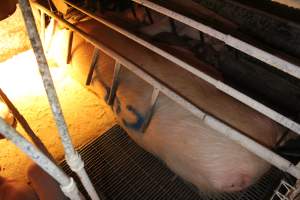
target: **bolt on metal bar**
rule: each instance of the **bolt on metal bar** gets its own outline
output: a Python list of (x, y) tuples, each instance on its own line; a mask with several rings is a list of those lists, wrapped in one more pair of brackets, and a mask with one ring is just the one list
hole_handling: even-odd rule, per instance
[(155, 108), (158, 98), (160, 92), (159, 89), (158, 89), (154, 87), (153, 90), (151, 99), (149, 108), (145, 116), (145, 119), (143, 124), (141, 128), (141, 132), (144, 133), (146, 130), (151, 121), (153, 115), (155, 111)]
[(46, 172), (58, 182), (64, 194), (72, 200), (84, 200), (83, 196), (82, 196), (72, 178), (68, 177), (60, 168), (37, 148), (29, 142), (20, 134), (12, 127), (10, 126), (0, 117), (0, 131), (3, 136), (4, 136), (13, 143), (20, 149), (35, 162)]
[[(131, 33), (126, 30), (119, 27), (100, 17), (93, 14), (82, 8), (81, 8), (70, 2), (65, 0), (65, 2), (69, 5), (85, 14), (99, 22), (116, 31), (147, 48), (160, 55), (179, 66), (195, 75), (196, 76), (204, 80), (210, 84), (214, 86), (221, 91), (231, 96), (248, 106), (268, 117), (276, 122), (300, 135), (300, 124), (288, 118), (272, 109), (253, 99), (249, 97), (235, 89), (212, 77), (200, 71), (191, 65), (185, 62), (171, 54), (159, 48), (147, 41)], [(206, 30), (198, 29), (205, 33), (209, 32), (207, 29), (211, 30), (210, 26), (205, 29)], [(300, 73), (300, 66), (299, 68), (299, 75)], [(149, 6), (149, 8), (153, 8)], [(169, 16), (172, 17), (173, 15)]]
[(47, 95), (48, 99), (55, 121), (58, 128), (66, 156), (66, 160), (71, 169), (76, 172), (83, 184), (88, 193), (93, 200), (99, 200), (97, 193), (85, 171), (83, 162), (81, 158), (74, 148), (71, 139), (62, 111), (57, 95), (46, 58), (43, 49), (42, 45), (37, 29), (31, 8), (28, 0), (19, 0), (19, 3), (25, 23), (29, 38), (37, 60), (40, 72)]
[(145, 71), (141, 69), (135, 64), (130, 61), (111, 49), (90, 36), (86, 33), (72, 24), (65, 20), (49, 12), (43, 7), (38, 4), (34, 3), (33, 5), (39, 8), (44, 10), (49, 16), (57, 20), (61, 23), (74, 31), (78, 34), (84, 39), (103, 52), (119, 62), (123, 66), (159, 90), (164, 94), (177, 103), (189, 111), (205, 123), (210, 127), (218, 131), (219, 133), (224, 135), (235, 141), (248, 150), (271, 164), (299, 179), (300, 179), (300, 169), (287, 160), (278, 155), (267, 148), (256, 142), (234, 129), (211, 116), (210, 116), (178, 94), (174, 91), (169, 88), (161, 82)]
[(119, 81), (118, 81), (120, 69), (121, 68), (121, 64), (117, 61), (116, 60), (114, 71), (113, 77), (112, 84), (110, 91), (109, 97), (107, 101), (108, 105), (113, 105), (114, 100), (116, 95), (116, 92), (118, 87)]
[(97, 62), (99, 58), (99, 49), (95, 48), (94, 50), (92, 59), (89, 71), (86, 82), (86, 85), (90, 85), (90, 83), (91, 83), (94, 71), (97, 65)]

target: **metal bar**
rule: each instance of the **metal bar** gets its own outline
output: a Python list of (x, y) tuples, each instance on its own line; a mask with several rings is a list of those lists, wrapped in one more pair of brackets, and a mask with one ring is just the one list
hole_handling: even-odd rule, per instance
[(13, 115), (21, 125), (22, 127), (29, 136), (35, 145), (45, 154), (52, 160), (54, 160), (53, 158), (43, 143), (39, 138), (34, 132), (31, 128), (26, 120), (21, 114), (18, 110), (2, 90), (0, 87), (0, 96), (12, 113)]
[(144, 123), (141, 128), (141, 132), (143, 132), (143, 134), (146, 130), (151, 121), (153, 115), (155, 111), (155, 108), (158, 98), (160, 92), (159, 89), (158, 89), (154, 87), (151, 99), (150, 105), (148, 110), (146, 114)]
[(13, 143), (26, 154), (46, 172), (51, 176), (59, 183), (61, 188), (65, 195), (71, 199), (72, 200), (84, 200), (72, 178), (68, 177), (62, 170), (45, 155), (38, 149), (35, 147), (22, 136), (13, 128), (7, 124), (5, 122), (1, 117), (0, 120), (0, 131), (3, 136), (4, 136)]
[(202, 41), (200, 42), (204, 44), (205, 42), (204, 36), (203, 32), (199, 31), (199, 40)]
[(203, 32), (224, 42), (230, 46), (239, 50), (247, 54), (268, 64), (293, 76), (300, 79), (300, 67), (290, 62), (271, 54), (252, 45), (238, 39), (230, 35), (221, 32), (213, 28), (203, 24), (195, 20), (159, 5), (147, 0), (131, 0), (156, 11), (181, 22), (187, 25)]
[(121, 68), (121, 64), (116, 60), (114, 71), (113, 77), (112, 84), (110, 91), (109, 97), (107, 101), (108, 105), (113, 105), (116, 94), (117, 89), (118, 87), (119, 81), (118, 81), (120, 69)]
[(90, 85), (93, 75), (95, 69), (97, 65), (96, 66), (97, 62), (97, 61), (99, 57), (99, 49), (95, 48), (93, 54), (92, 60), (89, 71), (86, 82), (87, 87), (89, 85)]
[(67, 58), (66, 63), (69, 64), (71, 60), (72, 54), (73, 37), (73, 31), (69, 31), (69, 35), (67, 45)]
[(73, 171), (77, 173), (83, 184), (88, 193), (93, 200), (100, 200), (88, 176), (85, 176), (86, 174), (84, 167), (84, 164), (81, 158), (75, 150), (71, 141), (70, 135), (65, 121), (59, 101), (57, 95), (46, 58), (43, 49), (42, 45), (37, 29), (31, 8), (28, 0), (19, 0), (19, 3), (25, 23), (29, 38), (37, 60), (40, 72), (47, 95), (50, 106), (59, 131), (66, 155), (66, 160), (68, 164)]
[(178, 35), (177, 30), (176, 23), (175, 25), (175, 20), (174, 19), (169, 17), (168, 20), (169, 18), (169, 23), (171, 28), (171, 32), (176, 35)]
[(41, 12), (41, 16), (40, 29), (40, 35), (42, 43), (43, 44), (45, 44), (45, 14), (42, 10)]
[(153, 24), (154, 23), (150, 10), (146, 7), (144, 7), (146, 13), (149, 20), (150, 24)]
[[(233, 97), (248, 106), (268, 117), (280, 124), (288, 128), (296, 133), (300, 135), (300, 124), (271, 109), (259, 102), (247, 96), (235, 89), (227, 85), (222, 82), (217, 80), (198, 70), (194, 67), (187, 63), (181, 60), (169, 53), (157, 47), (137, 36), (109, 22), (108, 21), (88, 12), (88, 11), (77, 6), (72, 3), (64, 1), (69, 5), (101, 23), (116, 31), (147, 48), (169, 60), (179, 66), (190, 72), (196, 76), (204, 80), (214, 86), (221, 91)], [(300, 71), (300, 67), (298, 70)]]
[(43, 80), (44, 85), (52, 111), (54, 115), (61, 137), (67, 155), (75, 154), (75, 150), (71, 142), (71, 139), (69, 134), (67, 128), (62, 112), (57, 95), (55, 90), (54, 85), (46, 58), (44, 54), (37, 30), (35, 24), (34, 20), (28, 0), (19, 0), (20, 5), (24, 18), (27, 30), (37, 61), (39, 65), (39, 69)]
[(51, 45), (52, 40), (56, 30), (55, 29), (55, 24), (56, 22), (52, 19), (51, 18), (49, 24), (47, 28), (47, 33), (45, 37), (44, 48), (44, 50), (47, 54), (49, 51), (49, 49)]
[(133, 16), (137, 21), (138, 19), (135, 8), (133, 3), (132, 2), (130, 8)]
[[(299, 179), (300, 177), (300, 169), (287, 160), (278, 155), (267, 148), (257, 143), (251, 139), (236, 131), (227, 125), (215, 119), (211, 116), (209, 116), (197, 107), (169, 88), (149, 74), (130, 61), (125, 58), (119, 54), (93, 38), (83, 31), (72, 24), (63, 19), (56, 16), (49, 12), (45, 11), (47, 14), (74, 31), (91, 44), (122, 64), (125, 67), (141, 78), (148, 83), (152, 85), (163, 93), (170, 98), (189, 111), (197, 117), (204, 121), (210, 127), (217, 130), (222, 134), (231, 138), (236, 137), (234, 140), (253, 153), (284, 171)], [(45, 8), (35, 3), (33, 5), (41, 9), (45, 9)], [(246, 144), (249, 143), (250, 145)]]

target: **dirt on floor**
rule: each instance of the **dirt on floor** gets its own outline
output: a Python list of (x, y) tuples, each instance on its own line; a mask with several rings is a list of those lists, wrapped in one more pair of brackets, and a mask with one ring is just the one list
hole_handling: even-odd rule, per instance
[(29, 39), (25, 30), (25, 26), (20, 8), (18, 5), (17, 9), (14, 14), (7, 18), (1, 21), (0, 22), (0, 62), (1, 62), (11, 57), (17, 53), (19, 53), (29, 49), (30, 48), (30, 44)]

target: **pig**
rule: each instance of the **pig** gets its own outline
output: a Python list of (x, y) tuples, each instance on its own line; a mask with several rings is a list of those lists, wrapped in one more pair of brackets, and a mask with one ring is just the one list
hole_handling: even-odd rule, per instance
[(38, 198), (36, 194), (32, 188), (28, 185), (21, 182), (16, 181), (16, 180), (0, 177), (0, 200), (38, 200)]
[(28, 177), (31, 183), (32, 187), (22, 182), (7, 178), (0, 177), (0, 200), (62, 200), (67, 199), (61, 190), (58, 183), (50, 176), (45, 172), (35, 163), (31, 163), (28, 169)]
[[(199, 119), (170, 99), (162, 94), (159, 97), (153, 117), (145, 133), (141, 133), (139, 130), (143, 124), (145, 115), (149, 104), (152, 88), (139, 78), (125, 69), (121, 74), (119, 86), (113, 108), (117, 116), (118, 121), (134, 141), (148, 151), (160, 158), (174, 172), (189, 182), (193, 183), (200, 191), (211, 192), (233, 192), (240, 191), (245, 189), (257, 181), (270, 167), (268, 163), (262, 160), (242, 147), (206, 125)], [(265, 121), (265, 125), (271, 134), (267, 135), (260, 142), (270, 145), (275, 144), (278, 129), (277, 125), (258, 115), (259, 116), (252, 116), (252, 124), (261, 123), (261, 120)], [(108, 75), (109, 71), (102, 64), (102, 78), (105, 79)], [(204, 89), (199, 86), (198, 89), (204, 91)], [(255, 135), (250, 135), (254, 138), (259, 138)], [(108, 84), (110, 79), (104, 81)]]
[(67, 198), (63, 193), (60, 188), (58, 183), (49, 175), (42, 169), (36, 164), (32, 162), (28, 168), (27, 173), (28, 178), (31, 183), (31, 184), (40, 200), (67, 200)]
[[(112, 108), (116, 115), (119, 123), (133, 140), (146, 150), (159, 158), (174, 172), (185, 180), (193, 184), (201, 191), (210, 193), (229, 192), (235, 192), (243, 190), (253, 184), (270, 169), (270, 164), (260, 158), (212, 128), (206, 125), (198, 118), (165, 95), (161, 93), (156, 104), (155, 111), (147, 129), (142, 134), (141, 129), (145, 121), (145, 117), (149, 107), (153, 87), (122, 66), (119, 79), (118, 87)], [(252, 109), (246, 106), (171, 62), (163, 58), (91, 19), (77, 24), (80, 29), (86, 32), (99, 41), (108, 46), (138, 65), (145, 71), (149, 71), (158, 78), (168, 83), (171, 88), (175, 85), (176, 91), (183, 95), (207, 112), (222, 120), (241, 131), (246, 135), (264, 146), (272, 148), (281, 134), (282, 128), (278, 124)], [(112, 80), (115, 61), (101, 52), (97, 65), (96, 72), (91, 88), (102, 98), (107, 100)], [(86, 73), (92, 59), (93, 46), (75, 33), (73, 44), (71, 65), (73, 69)], [(204, 65), (199, 61), (198, 68)]]

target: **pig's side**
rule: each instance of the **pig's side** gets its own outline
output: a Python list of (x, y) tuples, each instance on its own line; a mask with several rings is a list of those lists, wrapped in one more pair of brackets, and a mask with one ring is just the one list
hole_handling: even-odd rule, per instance
[[(270, 165), (245, 149), (216, 131), (203, 124), (200, 120), (164, 95), (160, 94), (155, 113), (145, 133), (139, 132), (151, 98), (152, 87), (123, 67), (120, 74), (120, 81), (113, 107), (120, 123), (127, 131), (131, 138), (148, 151), (159, 157), (176, 173), (199, 188), (199, 190), (213, 192), (226, 192), (239, 191), (251, 185), (269, 169)], [(159, 58), (153, 55), (143, 59), (144, 67), (157, 60), (158, 63), (151, 65), (151, 70), (156, 74), (177, 84), (179, 90), (183, 90), (192, 97), (197, 97), (205, 110), (210, 110), (215, 114), (221, 116), (231, 124), (247, 133), (248, 136), (269, 147), (273, 146), (276, 141), (280, 129), (277, 124), (219, 91), (203, 81), (175, 66), (170, 69), (158, 62)], [(104, 27), (100, 27), (95, 22), (84, 22), (79, 24), (81, 28), (100, 40), (104, 40), (109, 45), (125, 44), (120, 51), (127, 52), (128, 56), (140, 53), (144, 51), (126, 40), (121, 42), (115, 33), (110, 32), (106, 35)], [(113, 67), (114, 61), (101, 53), (98, 65), (95, 84), (101, 82), (103, 86), (98, 92), (103, 98), (107, 98), (108, 89), (112, 81)], [(93, 47), (76, 35), (72, 55), (72, 65), (76, 68), (88, 67), (91, 60)], [(133, 60), (138, 63), (140, 58)]]
[[(125, 128), (132, 139), (145, 149), (154, 154), (164, 161), (171, 170), (186, 180), (194, 184), (200, 191), (216, 192), (231, 192), (243, 190), (252, 184), (270, 168), (270, 165), (242, 147), (211, 128), (203, 124), (203, 122), (164, 95), (161, 94), (157, 103), (156, 111), (148, 128), (144, 134), (138, 131), (144, 121), (144, 117), (149, 103), (152, 90), (150, 86), (128, 71), (122, 71), (121, 75), (121, 79), (113, 109), (117, 114), (120, 124)], [(266, 138), (261, 138), (261, 143), (270, 144), (275, 141), (276, 133), (274, 136), (266, 134)], [(270, 133), (278, 131), (276, 125), (266, 122)], [(102, 79), (109, 75), (102, 64)], [(260, 116), (252, 116), (253, 123), (262, 119)], [(258, 138), (255, 134), (251, 137)], [(203, 88), (198, 87), (200, 91)], [(234, 110), (231, 112), (239, 112)]]

